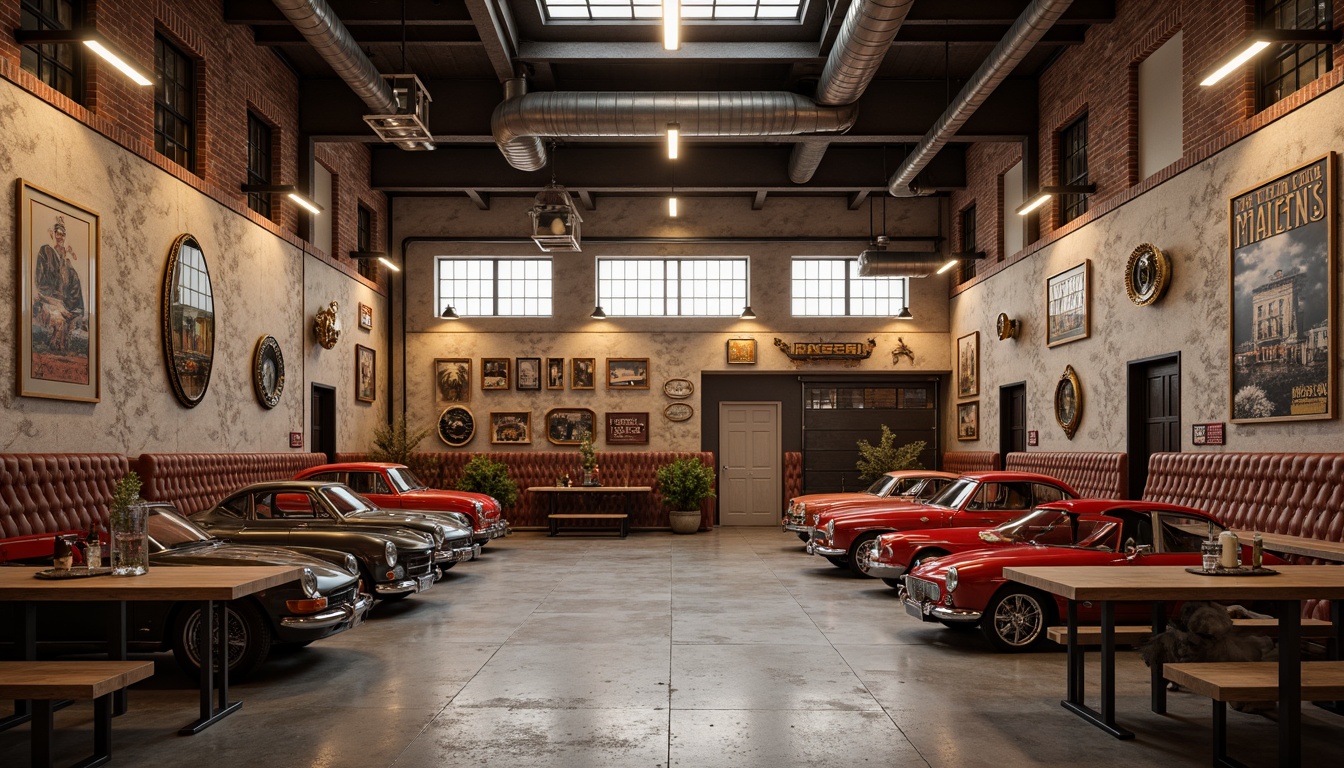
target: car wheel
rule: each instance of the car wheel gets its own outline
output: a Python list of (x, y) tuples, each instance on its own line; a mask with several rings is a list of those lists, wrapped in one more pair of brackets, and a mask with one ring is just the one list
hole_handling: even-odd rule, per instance
[(926, 562), (941, 557), (945, 556), (949, 553), (938, 550), (926, 550), (918, 553), (913, 557), (907, 569), (907, 573), (911, 571)]
[(863, 578), (871, 578), (868, 572), (871, 566), (872, 558), (876, 551), (878, 532), (871, 532), (862, 535), (856, 539), (849, 551), (848, 567), (853, 575)]
[(890, 587), (899, 591), (904, 588), (904, 583), (903, 579), (898, 577), (899, 578), (882, 578), (883, 583)]
[(825, 559), (837, 568), (846, 569), (848, 568), (848, 562), (845, 557), (837, 556), (825, 556)]
[[(229, 673), (231, 679), (242, 679), (251, 673), (264, 662), (274, 641), (269, 623), (253, 603), (241, 600), (228, 603), (226, 621)], [(190, 675), (198, 676), (200, 672), (200, 649), (197, 642), (197, 631), (201, 621), (200, 606), (190, 606), (178, 614), (172, 630), (172, 648), (175, 659), (181, 668)], [(215, 633), (221, 629), (216, 625)]]
[(1045, 639), (1047, 627), (1050, 623), (1053, 609), (1050, 599), (1041, 593), (1027, 588), (1013, 586), (1003, 589), (992, 599), (980, 622), (981, 630), (998, 651), (1005, 652), (1024, 652), (1034, 649)]

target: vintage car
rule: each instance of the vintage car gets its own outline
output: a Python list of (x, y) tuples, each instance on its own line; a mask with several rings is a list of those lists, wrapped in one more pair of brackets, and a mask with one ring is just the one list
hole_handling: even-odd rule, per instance
[(426, 512), (449, 512), (462, 514), (473, 531), (473, 540), (483, 546), (492, 539), (508, 535), (510, 531), (507, 521), (503, 518), (499, 502), (487, 494), (428, 488), (406, 465), (384, 462), (351, 462), (314, 466), (301, 472), (294, 478), (344, 483), (380, 507), (387, 509), (405, 509)]
[[(355, 627), (361, 622), (374, 600), (358, 590), (358, 565), (352, 555), (328, 550), (311, 550), (301, 553), (286, 548), (232, 544), (213, 537), (176, 513), (171, 504), (152, 504), (147, 522), (151, 568), (206, 565), (280, 565), (304, 568), (302, 579), (232, 601), (227, 607), (230, 676), (244, 677), (264, 662), (273, 644), (305, 645)], [(171, 649), (178, 664), (191, 676), (200, 674), (196, 631), (201, 615), (198, 602), (149, 602), (133, 601), (126, 604), (130, 652), (157, 652)], [(39, 604), (36, 626), (42, 652), (85, 651), (105, 643), (104, 624), (100, 618), (105, 608), (99, 603), (60, 602)], [(4, 612), (14, 610), (14, 604), (0, 604), (0, 627), (16, 627), (17, 618)]]
[(966, 474), (953, 481), (930, 501), (866, 506), (852, 506), (819, 515), (807, 546), (808, 553), (822, 556), (838, 567), (847, 567), (856, 575), (868, 577), (871, 558), (878, 536), (895, 531), (957, 527), (987, 528), (1014, 519), (1039, 504), (1079, 496), (1071, 487), (1057, 479), (1036, 473), (996, 471)]
[(418, 528), (398, 522), (395, 516), (342, 514), (338, 506), (369, 510), (364, 504), (354, 507), (357, 495), (342, 485), (294, 481), (278, 481), (251, 485), (239, 490), (211, 508), (192, 515), (189, 519), (219, 538), (237, 543), (333, 549), (355, 555), (364, 588), (377, 598), (395, 601), (432, 587), (436, 577), (435, 557), (445, 553), (443, 540), (436, 540), (420, 520)]
[[(1052, 513), (1064, 513), (1036, 530), (1037, 541), (967, 551), (929, 560), (912, 569), (905, 577), (905, 608), (913, 617), (955, 628), (979, 627), (996, 648), (1007, 653), (1032, 650), (1046, 638), (1046, 628), (1059, 622), (1067, 606), (1062, 598), (1004, 579), (1003, 568), (1011, 566), (1094, 566), (1202, 565), (1201, 543), (1224, 529), (1212, 516), (1197, 509), (1154, 502), (1088, 499), (1045, 504), (1024, 520), (1024, 526), (1043, 524)], [(1151, 608), (1146, 604), (1116, 604), (1116, 622), (1147, 624), (1151, 621)], [(1079, 605), (1079, 621), (1099, 621), (1099, 609), (1086, 603)], [(1263, 555), (1266, 565), (1283, 562), (1269, 554)], [(1250, 547), (1243, 547), (1243, 562), (1250, 562)]]
[(863, 492), (824, 493), (803, 495), (790, 499), (782, 520), (783, 529), (795, 532), (806, 544), (810, 535), (810, 528), (819, 514), (855, 506), (877, 506), (880, 499), (892, 504), (929, 500), (959, 475), (931, 470), (900, 470), (886, 473)]

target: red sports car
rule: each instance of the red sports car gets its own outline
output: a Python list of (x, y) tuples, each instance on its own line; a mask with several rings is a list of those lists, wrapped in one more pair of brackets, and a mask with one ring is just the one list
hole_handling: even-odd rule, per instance
[(381, 462), (351, 462), (315, 466), (302, 471), (294, 477), (299, 480), (316, 480), (343, 483), (384, 509), (422, 510), (460, 513), (468, 518), (473, 531), (473, 541), (484, 546), (489, 540), (507, 535), (511, 532), (507, 522), (502, 516), (500, 505), (493, 497), (478, 493), (427, 488), (406, 465)]
[(863, 492), (826, 493), (810, 494), (795, 497), (790, 500), (782, 521), (783, 528), (797, 533), (805, 543), (810, 537), (810, 528), (820, 513), (838, 510), (855, 505), (877, 505), (879, 500), (884, 500), (891, 505), (930, 499), (959, 476), (952, 473), (930, 470), (899, 470), (886, 473)]
[(924, 503), (853, 505), (819, 515), (807, 546), (808, 553), (822, 556), (838, 567), (847, 567), (856, 575), (869, 576), (871, 558), (878, 536), (895, 531), (957, 527), (985, 528), (994, 526), (1019, 517), (1038, 504), (1079, 496), (1071, 487), (1059, 480), (1036, 473), (998, 471), (965, 474), (951, 483), (932, 499)]
[[(968, 551), (926, 561), (905, 575), (907, 612), (922, 620), (962, 628), (978, 626), (996, 648), (1009, 653), (1031, 650), (1046, 638), (1046, 628), (1059, 622), (1067, 606), (1062, 598), (1004, 579), (1004, 567), (1094, 565), (1098, 566), (1201, 565), (1201, 543), (1211, 536), (1216, 537), (1224, 528), (1211, 516), (1197, 509), (1153, 502), (1091, 499), (1056, 502), (1035, 510), (1038, 523), (1051, 511), (1064, 513), (1050, 531), (1038, 530), (1044, 541)], [(1149, 605), (1117, 603), (1116, 622), (1146, 624), (1152, 619)], [(1079, 604), (1079, 621), (1099, 621), (1099, 608)], [(1243, 562), (1250, 562), (1250, 547), (1243, 547)], [(1266, 565), (1283, 562), (1265, 553)]]

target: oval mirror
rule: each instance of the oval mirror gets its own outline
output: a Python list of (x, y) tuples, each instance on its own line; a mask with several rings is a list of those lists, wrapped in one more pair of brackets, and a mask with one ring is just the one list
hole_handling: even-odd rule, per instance
[(194, 407), (200, 403), (208, 389), (214, 354), (215, 320), (211, 282), (206, 260), (199, 244), (191, 234), (183, 234), (175, 240), (170, 250), (163, 286), (162, 316), (164, 349), (169, 378), (175, 395), (185, 407)]

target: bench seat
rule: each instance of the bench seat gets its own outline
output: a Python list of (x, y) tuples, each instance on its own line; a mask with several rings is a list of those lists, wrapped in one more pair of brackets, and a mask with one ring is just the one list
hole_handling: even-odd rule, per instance
[[(1137, 644), (1146, 642), (1152, 637), (1152, 627), (1145, 625), (1119, 625), (1113, 628), (1117, 644)], [(1234, 629), (1246, 633), (1276, 636), (1278, 629), (1277, 619), (1233, 619)], [(1301, 633), (1303, 637), (1329, 638), (1332, 632), (1332, 624), (1328, 621), (1313, 619), (1301, 619)], [(1097, 626), (1083, 626), (1078, 628), (1078, 639), (1081, 645), (1096, 646), (1101, 644), (1101, 628)], [(1060, 644), (1067, 644), (1068, 628), (1064, 626), (1048, 627), (1047, 634), (1049, 639)]]
[[(629, 514), (594, 513), (558, 513), (548, 515), (550, 531), (549, 536), (556, 536), (560, 531), (560, 520), (583, 520), (587, 519), (602, 520), (612, 520), (617, 522), (620, 538), (627, 538), (629, 530)], [(571, 528), (567, 530), (610, 530), (608, 529), (584, 528)]]
[[(1167, 664), (1163, 666), (1163, 677), (1195, 693), (1208, 697), (1217, 702), (1269, 702), (1278, 701), (1279, 664), (1272, 662), (1220, 662)], [(1310, 701), (1344, 699), (1344, 661), (1315, 661), (1302, 663), (1302, 701)]]

